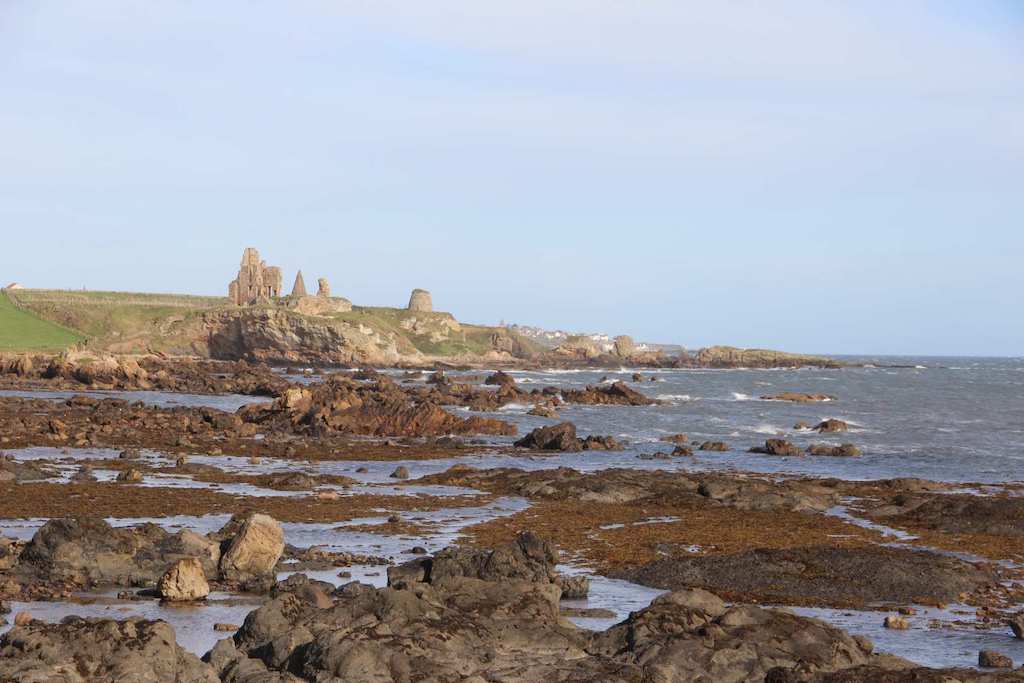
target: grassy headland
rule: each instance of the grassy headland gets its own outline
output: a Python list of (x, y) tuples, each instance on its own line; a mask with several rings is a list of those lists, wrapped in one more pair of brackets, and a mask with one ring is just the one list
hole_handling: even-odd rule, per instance
[(40, 318), (14, 304), (5, 289), (0, 294), (0, 351), (59, 351), (81, 341), (84, 337), (63, 326)]

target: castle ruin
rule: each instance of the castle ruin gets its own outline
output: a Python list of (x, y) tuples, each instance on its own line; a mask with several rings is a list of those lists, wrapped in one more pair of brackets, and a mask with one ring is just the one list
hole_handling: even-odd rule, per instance
[(419, 312), (433, 312), (432, 298), (429, 291), (417, 288), (412, 291), (408, 305), (407, 310)]
[(296, 299), (307, 296), (307, 292), (305, 286), (303, 276), (301, 270), (299, 270), (294, 281), (291, 297)]
[(249, 247), (244, 250), (238, 275), (228, 286), (228, 297), (235, 305), (245, 305), (265, 300), (269, 301), (280, 296), (282, 285), (282, 273), (280, 268), (275, 266), (268, 266), (261, 258), (257, 249)]
[(297, 273), (290, 297), (282, 296), (282, 272), (279, 267), (269, 266), (262, 260), (257, 249), (249, 247), (244, 250), (240, 269), (236, 278), (228, 285), (228, 296), (232, 304), (239, 306), (262, 304), (271, 304), (307, 315), (329, 315), (353, 310), (350, 300), (340, 297), (331, 296), (329, 283), (326, 278), (319, 278), (317, 296), (310, 296), (307, 292), (302, 272)]

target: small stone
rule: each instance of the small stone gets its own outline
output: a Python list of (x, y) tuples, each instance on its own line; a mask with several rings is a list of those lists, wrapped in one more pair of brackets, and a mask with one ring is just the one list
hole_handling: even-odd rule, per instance
[(693, 449), (688, 446), (684, 445), (677, 445), (674, 449), (672, 453), (673, 456), (690, 456), (694, 455)]
[(343, 578), (347, 579), (352, 577), (352, 573), (348, 571), (342, 571), (337, 574), (338, 579), (339, 578)]
[(143, 476), (141, 472), (133, 468), (132, 468), (119, 472), (117, 478), (117, 482), (136, 483), (143, 481)]
[(416, 546), (409, 550), (409, 554), (420, 555), (425, 555), (428, 551), (424, 547), (420, 546)]
[(28, 612), (20, 612), (15, 615), (14, 620), (14, 626), (24, 626), (28, 624), (33, 620), (33, 616)]
[(906, 630), (910, 628), (910, 621), (904, 617), (891, 615), (885, 617), (883, 624), (885, 628), (896, 630)]
[(240, 626), (234, 624), (224, 623), (215, 623), (213, 627), (214, 630), (220, 632), (233, 632), (239, 630)]
[(138, 459), (140, 456), (139, 450), (134, 448), (130, 448), (120, 452), (119, 457), (121, 459)]
[(175, 465), (177, 468), (181, 468), (187, 466), (188, 462), (186, 457), (182, 456), (177, 458)]
[(390, 475), (391, 478), (404, 479), (408, 479), (410, 475), (407, 467), (403, 466), (398, 466)]
[(388, 517), (387, 522), (391, 524), (395, 524), (399, 523), (403, 520), (400, 516), (396, 515), (392, 515)]
[(1011, 658), (1004, 654), (993, 650), (981, 650), (978, 656), (978, 663), (979, 667), (986, 668), (1013, 669), (1013, 662)]
[(901, 615), (916, 615), (917, 612), (915, 608), (911, 607), (904, 606), (899, 608), (898, 611)]

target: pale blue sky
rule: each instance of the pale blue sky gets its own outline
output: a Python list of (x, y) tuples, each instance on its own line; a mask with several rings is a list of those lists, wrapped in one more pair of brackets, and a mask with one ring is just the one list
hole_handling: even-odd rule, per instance
[(631, 333), (639, 338), (697, 346), (718, 343), (837, 353), (1024, 354), (1024, 2), (692, 2), (603, 0), (370, 2), (109, 2), (105, 0), (0, 0), (0, 280), (40, 286), (223, 294), (245, 246), (255, 246), (291, 280), (301, 267), (309, 284), (322, 275), (355, 303), (401, 305), (415, 286), (431, 289), (437, 306), (475, 323), (510, 321), (554, 327)]

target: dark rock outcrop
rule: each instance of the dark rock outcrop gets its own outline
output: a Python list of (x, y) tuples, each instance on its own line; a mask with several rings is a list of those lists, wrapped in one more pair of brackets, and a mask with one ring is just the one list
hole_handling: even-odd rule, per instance
[(833, 418), (830, 418), (819, 423), (812, 428), (820, 433), (832, 433), (849, 431), (849, 425), (845, 421)]
[(522, 438), (515, 442), (514, 447), (521, 448), (569, 452), (577, 452), (583, 450), (616, 450), (620, 448), (618, 443), (612, 436), (589, 436), (585, 438), (577, 438), (575, 425), (569, 421), (558, 424), (537, 428)]
[(574, 389), (566, 389), (561, 392), (563, 400), (568, 403), (591, 405), (620, 405), (643, 406), (660, 404), (658, 400), (652, 399), (633, 389), (623, 382), (619, 381), (609, 385), (589, 386), (582, 390)]
[(372, 383), (361, 383), (339, 375), (332, 375), (326, 381), (307, 388), (297, 388), (287, 391), (270, 406), (249, 406), (240, 412), (246, 421), (301, 433), (318, 434), (338, 433), (380, 436), (435, 436), (477, 433), (511, 435), (516, 431), (515, 426), (495, 419), (479, 417), (460, 418), (444, 410), (438, 405), (409, 393), (390, 380), (382, 378)]
[(768, 439), (763, 446), (750, 448), (750, 452), (777, 456), (801, 456), (805, 454), (800, 448), (788, 441), (781, 439)]
[(59, 624), (48, 624), (38, 621), (16, 626), (0, 638), (0, 680), (5, 681), (120, 683), (126, 681), (156, 683), (172, 681), (176, 683), (215, 683), (219, 681), (213, 669), (177, 645), (174, 630), (165, 622), (135, 618), (122, 621), (69, 617)]

